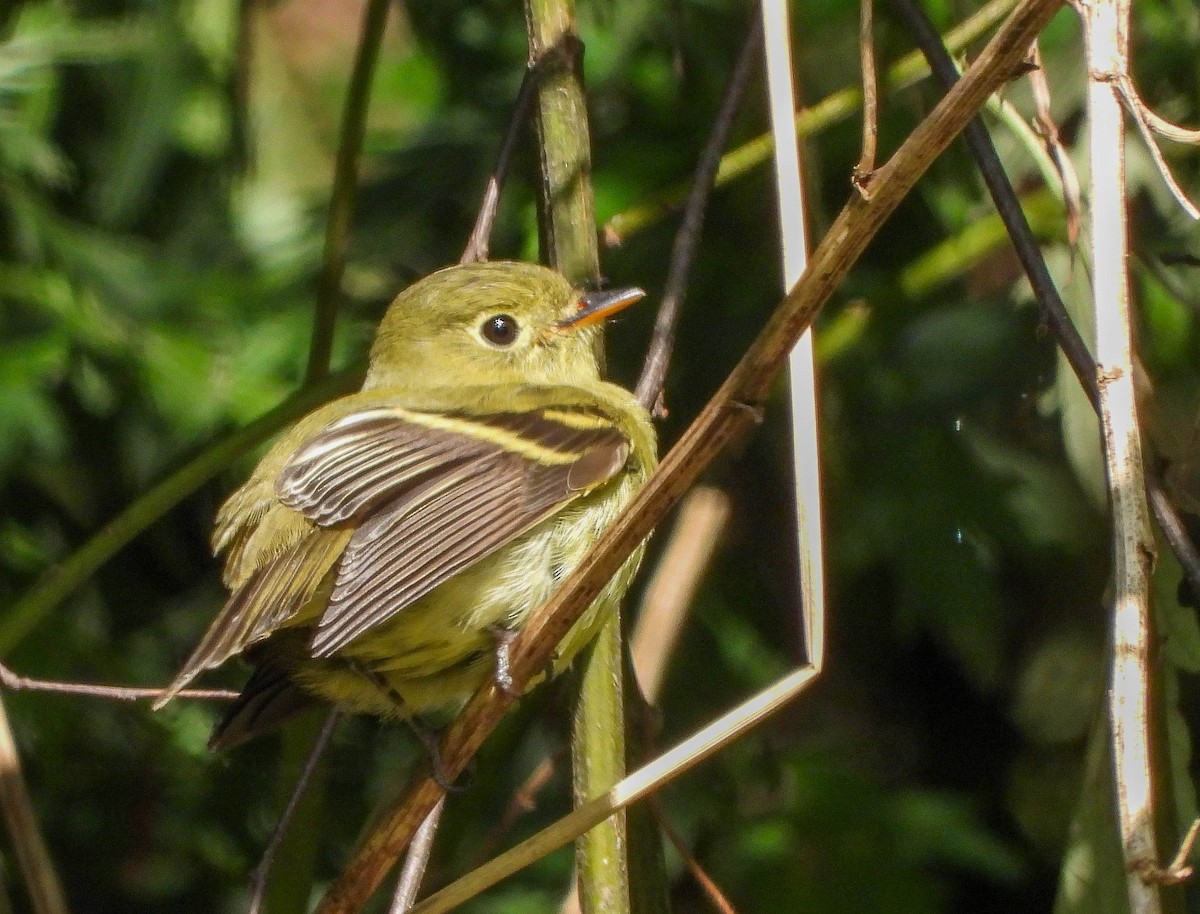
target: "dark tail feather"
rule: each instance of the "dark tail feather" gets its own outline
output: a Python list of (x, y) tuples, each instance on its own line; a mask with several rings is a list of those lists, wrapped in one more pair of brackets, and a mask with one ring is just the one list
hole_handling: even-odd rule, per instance
[(271, 729), (301, 712), (319, 704), (319, 700), (308, 694), (295, 685), (282, 670), (269, 664), (257, 666), (246, 685), (225, 716), (215, 727), (208, 743), (209, 750), (228, 749)]

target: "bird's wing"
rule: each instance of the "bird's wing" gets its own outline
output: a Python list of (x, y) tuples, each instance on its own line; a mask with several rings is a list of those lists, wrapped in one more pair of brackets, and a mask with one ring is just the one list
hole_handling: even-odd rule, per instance
[(323, 528), (355, 527), (337, 568), (332, 593), (313, 640), (313, 656), (328, 656), (430, 591), (434, 587), (503, 546), (572, 499), (613, 477), (624, 467), (630, 448), (627, 438), (606, 414), (593, 407), (571, 405), (481, 415), (435, 413), (389, 407), (361, 411), (331, 424), (294, 454), (279, 476), (276, 491), (281, 502)]
[(267, 637), (295, 616), (316, 593), (334, 566), (352, 535), (351, 530), (321, 530), (308, 523), (309, 531), (276, 554), (262, 562), (232, 594), (172, 682), (155, 701), (154, 708), (160, 707), (187, 685), (200, 672), (217, 666), (246, 647)]

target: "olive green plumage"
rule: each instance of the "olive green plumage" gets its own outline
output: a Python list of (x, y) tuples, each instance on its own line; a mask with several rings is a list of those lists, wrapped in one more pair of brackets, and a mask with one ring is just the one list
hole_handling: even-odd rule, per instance
[[(585, 294), (548, 269), (528, 264), (493, 262), (448, 268), (417, 282), (394, 300), (378, 329), (363, 390), (314, 410), (281, 437), (219, 511), (213, 541), (223, 560), (228, 601), (159, 703), (165, 702), (199, 673), (243, 652), (258, 666), (243, 695), (214, 734), (214, 745), (232, 744), (253, 735), (319, 697), (353, 711), (396, 717), (455, 708), (495, 670), (496, 643), (506, 632), (519, 630), (626, 504), (656, 464), (655, 438), (647, 413), (626, 390), (600, 380), (596, 354), (599, 320), (641, 296), (637, 290)], [(640, 549), (624, 565), (558, 647), (553, 671), (564, 669), (622, 597), (640, 561)]]

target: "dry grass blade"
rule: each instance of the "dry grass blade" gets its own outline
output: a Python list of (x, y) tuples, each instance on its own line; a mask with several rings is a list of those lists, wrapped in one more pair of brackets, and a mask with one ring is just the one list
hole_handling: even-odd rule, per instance
[[(812, 331), (806, 329), (788, 355), (793, 480), (797, 537), (797, 561), (802, 633), (808, 662), (818, 673), (823, 666), (825, 600), (816, 380)], [(766, 46), (768, 81), (778, 203), (784, 291), (792, 288), (808, 267), (808, 242), (805, 221), (806, 210), (796, 132), (796, 121), (787, 6), (783, 0), (763, 0), (762, 11), (768, 40)], [(864, 91), (868, 97), (875, 94), (873, 59), (870, 47), (870, 0), (863, 0), (865, 55), (872, 57), (870, 73), (864, 72)], [(860, 173), (853, 184), (864, 199), (871, 199), (865, 184), (867, 176)], [(874, 133), (873, 110), (865, 121)], [(871, 171), (874, 175), (874, 152), (871, 148)]]
[[(990, 93), (1018, 73), (1030, 43), (1062, 5), (1060, 0), (1023, 0), (960, 81), (877, 172), (871, 201), (853, 195), (814, 253), (804, 277), (792, 289), (737, 367), (668, 455), (625, 514), (603, 534), (580, 565), (511, 646), (512, 675), (518, 688), (542, 667), (562, 636), (628, 555), (696, 479), (702, 469), (757, 418), (769, 387), (798, 338), (881, 226), (924, 171), (972, 117)], [(426, 776), (411, 785), (392, 810), (381, 818), (330, 888), (319, 909), (324, 914), (358, 911), (374, 891), (442, 791)], [(446, 731), (440, 747), (443, 769), (449, 777), (461, 771), (513, 700), (490, 685), (476, 694)], [(678, 752), (700, 748), (690, 744), (637, 772), (608, 794), (613, 800), (626, 802), (652, 788), (645, 779), (679, 761)], [(793, 696), (812, 676), (806, 669), (789, 676), (751, 708), (750, 726)], [(595, 814), (596, 808), (589, 805), (579, 815)]]
[(653, 703), (657, 700), (668, 661), (671, 657), (685, 618), (702, 576), (709, 564), (730, 512), (730, 498), (718, 488), (700, 486), (691, 491), (681, 504), (675, 524), (658, 566), (648, 584), (630, 644), (630, 648), (639, 686), (648, 701)]
[(0, 806), (13, 850), (20, 869), (33, 911), (37, 914), (68, 914), (65, 896), (39, 828), (22, 774), (20, 762), (4, 705), (0, 701)]

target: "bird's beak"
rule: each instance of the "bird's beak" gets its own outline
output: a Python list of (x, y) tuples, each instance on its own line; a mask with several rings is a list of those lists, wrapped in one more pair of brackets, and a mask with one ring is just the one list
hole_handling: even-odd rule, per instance
[(634, 287), (625, 287), (584, 292), (577, 300), (575, 310), (568, 314), (557, 323), (555, 330), (573, 330), (605, 320), (611, 316), (643, 298), (646, 294), (642, 289)]

